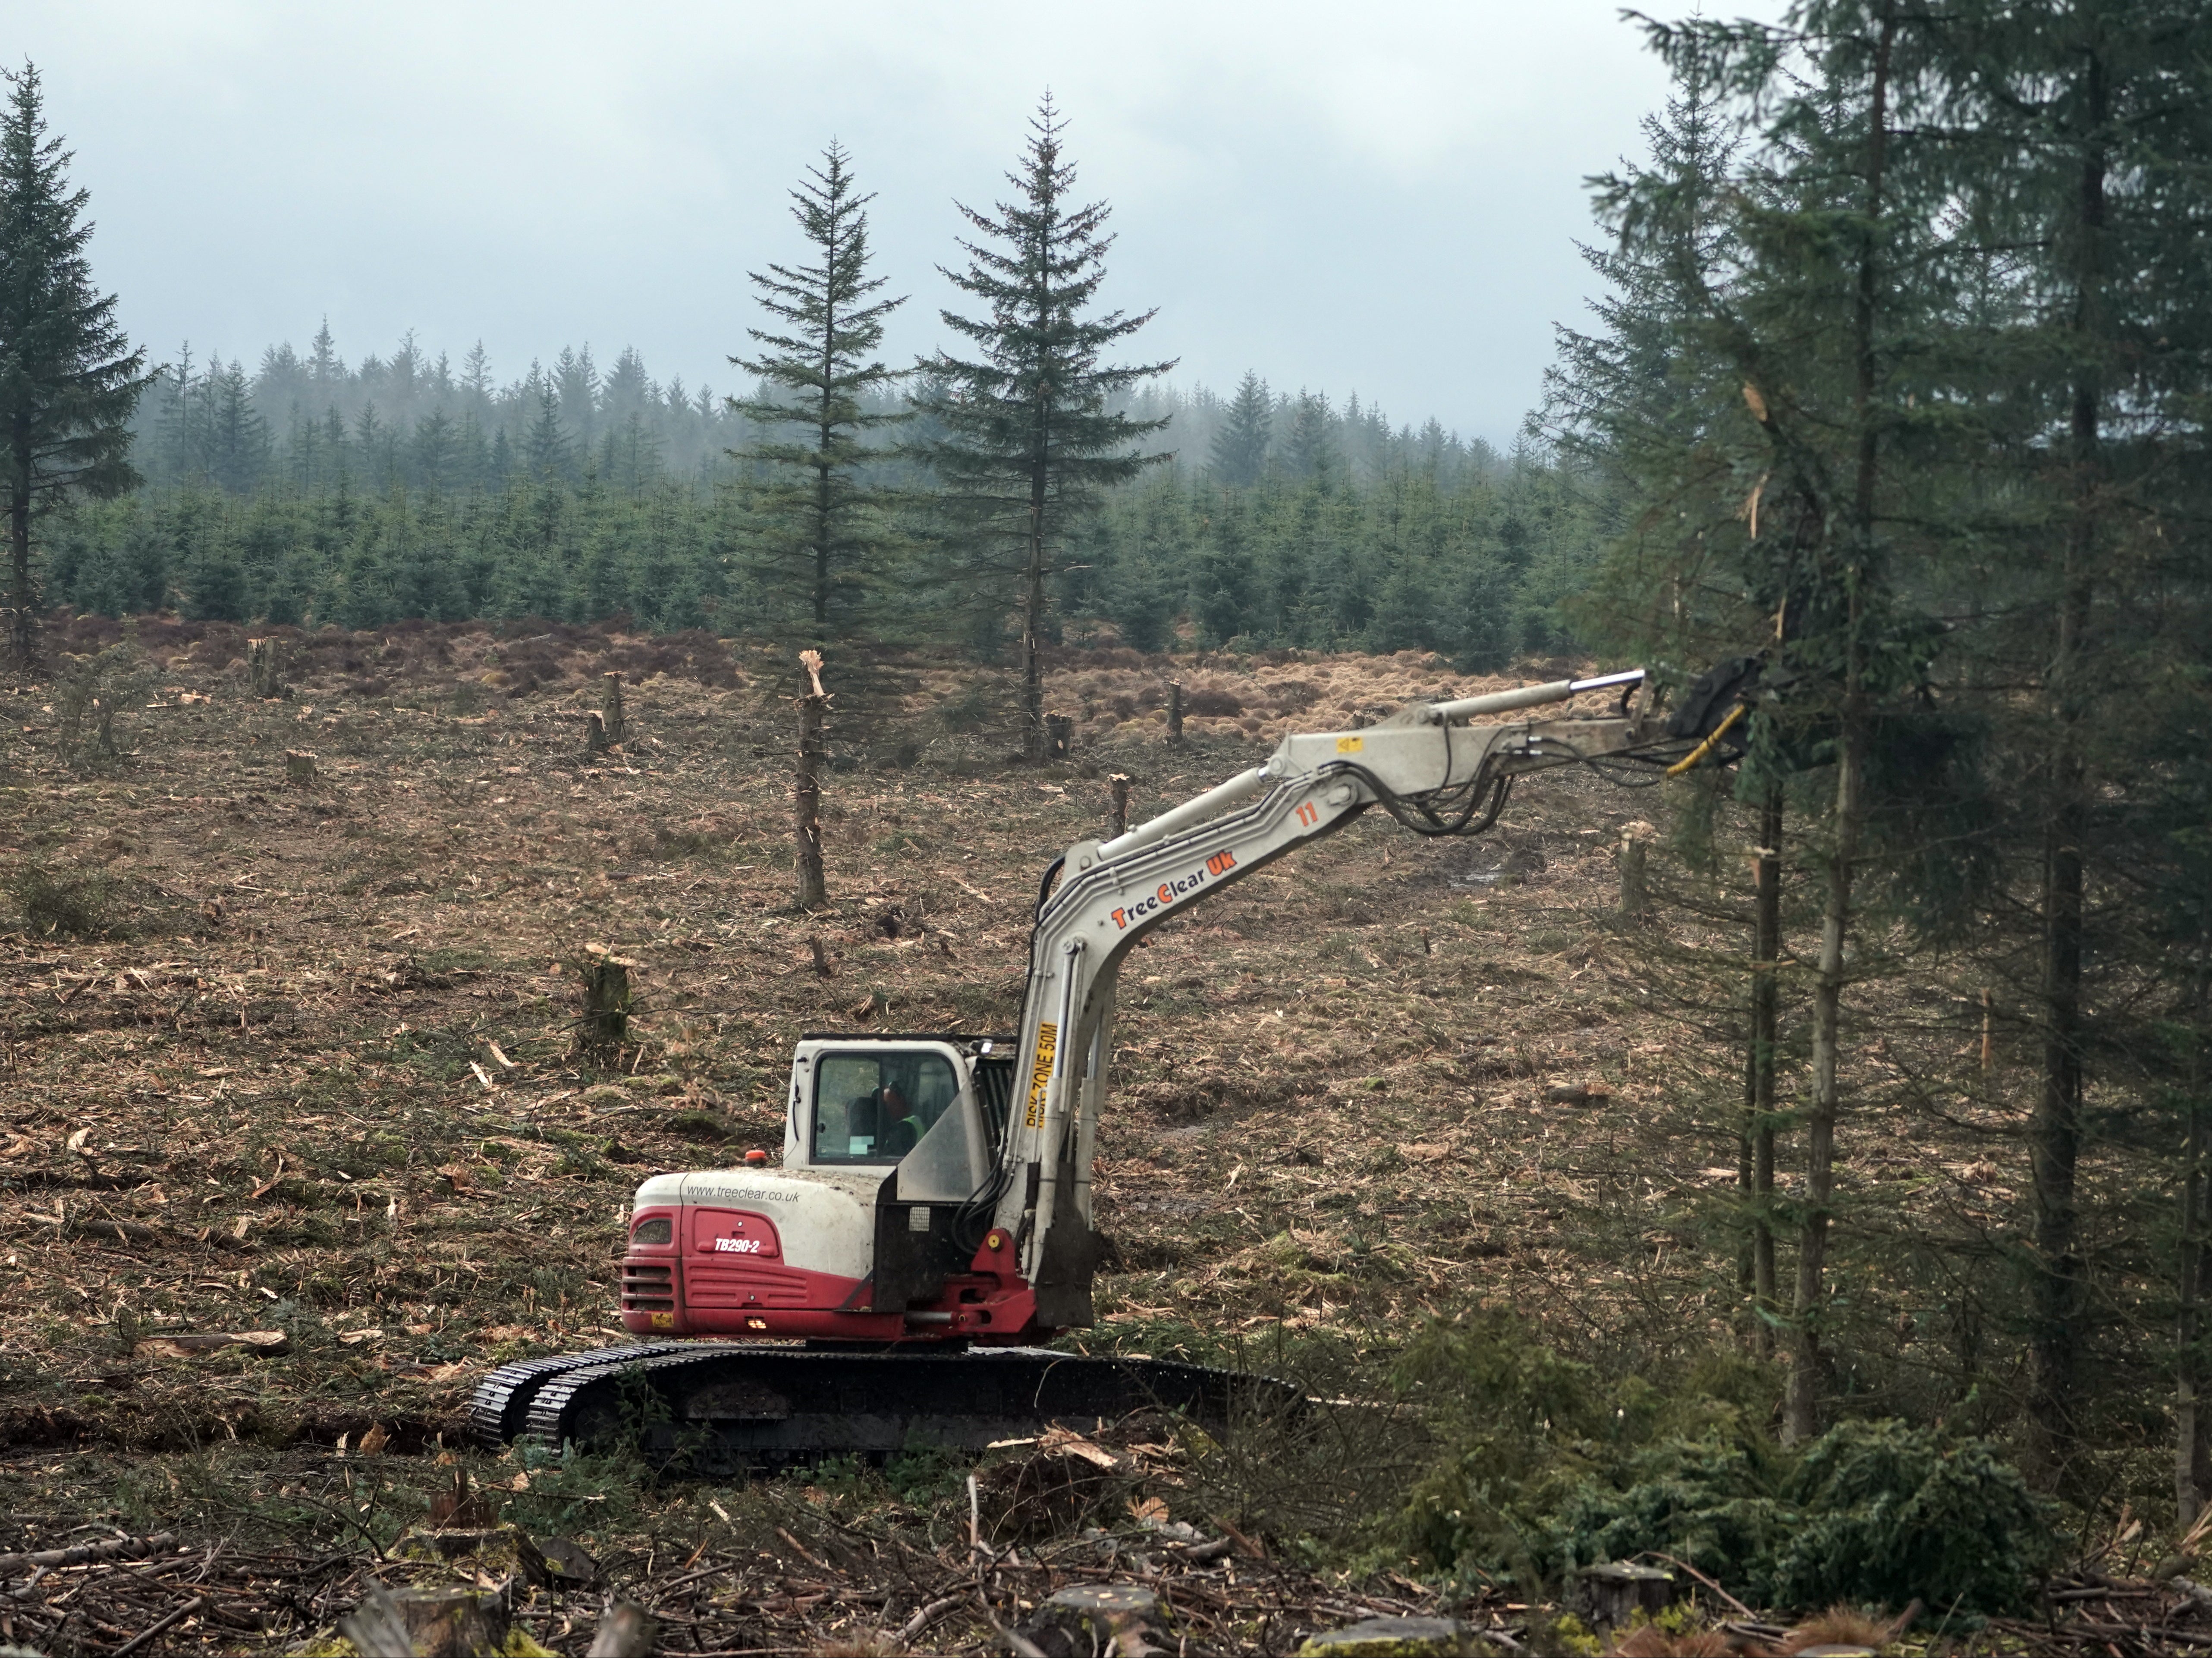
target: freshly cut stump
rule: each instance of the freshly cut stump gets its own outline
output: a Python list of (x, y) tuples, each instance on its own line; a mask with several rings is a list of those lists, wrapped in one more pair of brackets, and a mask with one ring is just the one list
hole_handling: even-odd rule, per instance
[(1480, 1643), (1467, 1626), (1455, 1619), (1397, 1617), (1370, 1619), (1339, 1630), (1316, 1634), (1298, 1649), (1298, 1658), (1455, 1658), (1483, 1651)]
[(1147, 1646), (1173, 1652), (1177, 1644), (1168, 1634), (1165, 1610), (1156, 1593), (1129, 1584), (1075, 1587), (1060, 1591), (1038, 1607), (1023, 1627), (1026, 1638), (1050, 1658), (1091, 1658), (1097, 1653), (1146, 1650)]

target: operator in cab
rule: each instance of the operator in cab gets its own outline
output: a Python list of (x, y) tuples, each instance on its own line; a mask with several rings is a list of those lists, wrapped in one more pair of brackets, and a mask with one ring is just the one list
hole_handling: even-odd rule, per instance
[(854, 1101), (848, 1110), (848, 1121), (871, 1141), (871, 1150), (878, 1156), (902, 1156), (912, 1150), (928, 1127), (896, 1082), (885, 1082), (881, 1087)]

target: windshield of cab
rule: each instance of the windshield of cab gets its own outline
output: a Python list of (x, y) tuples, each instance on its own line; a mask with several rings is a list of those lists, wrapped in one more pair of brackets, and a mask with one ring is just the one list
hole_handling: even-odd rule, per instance
[(832, 1053), (817, 1059), (809, 1159), (811, 1165), (896, 1164), (951, 1107), (958, 1092), (954, 1069), (944, 1054), (925, 1052)]

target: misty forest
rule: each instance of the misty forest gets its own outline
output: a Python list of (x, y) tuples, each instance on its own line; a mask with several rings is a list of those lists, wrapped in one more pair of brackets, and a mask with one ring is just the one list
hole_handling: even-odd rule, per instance
[[(876, 268), (867, 156), (825, 141), (709, 337), (727, 375), (695, 386), (607, 341), (500, 364), (469, 340), (134, 341), (97, 276), (97, 193), (67, 149), (70, 112), (23, 64), (0, 115), (0, 473), (9, 672), (0, 1086), (0, 1633), (34, 1651), (372, 1650), (370, 1569), (422, 1589), (455, 1527), (519, 1527), (496, 1582), (520, 1639), (580, 1654), (631, 1610), (672, 1650), (1547, 1653), (2010, 1652), (2123, 1658), (2212, 1645), (2212, 14), (2197, 0), (1797, 0), (1783, 23), (1633, 21), (1670, 78), (1638, 152), (1590, 184), (1589, 287), (1509, 452), (1342, 386), (1201, 386), (1159, 355), (1147, 298), (1115, 282), (1112, 211), (1084, 188), (1080, 114), (1045, 100), (941, 248), (942, 296), (898, 294)], [(1097, 1315), (1056, 1345), (1285, 1377), (1297, 1412), (1243, 1437), (1149, 1414), (723, 1480), (583, 1442), (473, 1446), (470, 1394), (495, 1365), (610, 1343), (629, 1194), (647, 1175), (783, 1156), (785, 1072), (800, 1031), (1012, 1029), (1045, 871), (1316, 732), (1350, 754), (1413, 704), (1641, 666), (1675, 745), (1643, 772), (1575, 754), (1459, 840), (1397, 796), (1131, 954), (1097, 1152)], [(932, 307), (938, 349), (888, 361), (887, 319)], [(1382, 1616), (1462, 1620), (1340, 1645), (1326, 1631)]]

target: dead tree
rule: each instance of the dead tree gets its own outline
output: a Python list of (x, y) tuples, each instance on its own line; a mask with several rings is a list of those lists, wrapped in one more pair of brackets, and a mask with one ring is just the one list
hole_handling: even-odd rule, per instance
[(1620, 911), (1622, 920), (1638, 924), (1647, 918), (1650, 909), (1646, 866), (1646, 848), (1644, 841), (1631, 835), (1623, 837), (1619, 851)]
[(1044, 757), (1048, 760), (1067, 760), (1071, 756), (1073, 741), (1073, 717), (1062, 714), (1047, 714), (1044, 718), (1045, 744)]
[(271, 637), (247, 640), (247, 671), (250, 689), (255, 697), (264, 700), (279, 699), (285, 694), (281, 675), (280, 641)]
[(818, 677), (823, 661), (819, 653), (810, 649), (799, 653), (811, 685), (811, 691), (799, 697), (799, 740), (795, 778), (794, 798), (798, 901), (802, 908), (815, 909), (827, 902), (819, 817), (821, 764), (824, 756), (824, 717), (829, 699)]
[(1109, 811), (1109, 838), (1116, 838), (1127, 833), (1128, 825), (1128, 796), (1131, 779), (1126, 774), (1115, 773), (1109, 777), (1110, 802)]
[(605, 754), (614, 746), (604, 713), (599, 710), (592, 710), (587, 713), (586, 726), (587, 758), (596, 758)]
[(626, 728), (623, 690), (623, 676), (620, 671), (610, 671), (603, 676), (604, 689), (601, 717), (606, 743), (611, 745), (622, 744), (625, 739)]
[(1181, 745), (1184, 740), (1183, 725), (1184, 713), (1183, 687), (1179, 680), (1169, 682), (1169, 696), (1167, 717), (1167, 741), (1171, 745)]
[(577, 964), (582, 993), (577, 1042), (579, 1054), (602, 1067), (618, 1065), (623, 1047), (628, 1042), (634, 995), (628, 974), (635, 963), (609, 952), (603, 945), (587, 945), (586, 958)]

